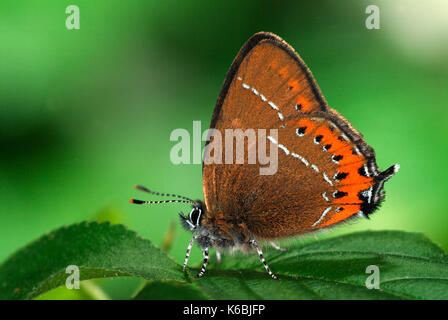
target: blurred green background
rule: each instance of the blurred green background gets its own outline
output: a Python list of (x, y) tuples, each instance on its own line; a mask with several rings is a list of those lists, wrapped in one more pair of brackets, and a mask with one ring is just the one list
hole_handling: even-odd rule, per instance
[[(386, 185), (387, 199), (381, 209), (368, 221), (360, 221), (317, 236), (321, 238), (355, 230), (392, 229), (422, 232), (448, 251), (447, 150), (448, 94), (448, 3), (444, 1), (347, 1), (280, 2), (276, 1), (74, 1), (1, 1), (0, 9), (0, 262), (4, 260), (16, 250), (55, 228), (84, 220), (110, 220), (124, 224), (160, 246), (164, 234), (180, 210), (189, 212), (188, 206), (170, 204), (162, 206), (142, 207), (129, 204), (128, 198), (150, 198), (131, 188), (135, 184), (142, 184), (155, 190), (182, 194), (194, 198), (203, 198), (201, 165), (172, 165), (169, 156), (174, 143), (169, 140), (171, 130), (184, 127), (191, 132), (193, 120), (201, 120), (204, 131), (208, 126), (217, 96), (229, 66), (243, 43), (255, 32), (268, 31), (276, 33), (292, 45), (311, 69), (329, 104), (349, 119), (375, 149), (380, 169), (399, 162), (402, 170)], [(138, 278), (92, 281), (110, 297), (127, 299), (142, 282)], [(177, 236), (170, 253), (177, 261), (182, 262), (190, 235), (177, 226)], [(380, 7), (381, 30), (369, 30), (365, 28), (366, 6), (374, 3)], [(80, 8), (80, 30), (67, 30), (65, 8), (73, 3)], [(58, 289), (43, 298), (89, 298), (83, 293)], [(192, 262), (200, 260), (199, 249), (193, 249)]]

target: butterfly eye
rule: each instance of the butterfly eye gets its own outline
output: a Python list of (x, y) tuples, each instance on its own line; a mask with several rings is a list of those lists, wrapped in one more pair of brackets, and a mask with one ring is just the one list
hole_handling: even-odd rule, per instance
[(196, 207), (191, 210), (189, 218), (191, 222), (196, 226), (198, 226), (200, 221), (201, 211), (201, 209), (197, 207)]

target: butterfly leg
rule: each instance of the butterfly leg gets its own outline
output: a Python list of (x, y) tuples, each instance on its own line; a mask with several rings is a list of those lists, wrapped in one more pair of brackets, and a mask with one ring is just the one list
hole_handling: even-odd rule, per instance
[(216, 251), (217, 265), (220, 265), (221, 263), (221, 253), (218, 251)]
[(280, 279), (271, 271), (264, 258), (262, 251), (255, 240), (251, 240), (249, 243), (255, 247), (258, 253), (260, 259), (269, 275), (270, 275), (273, 279), (278, 280)]
[(279, 251), (280, 251), (284, 252), (290, 250), (287, 248), (283, 248), (274, 243), (274, 242), (271, 241), (269, 242), (272, 247)]
[(187, 248), (187, 250), (183, 266), (183, 271), (185, 271), (189, 258), (190, 253), (195, 239), (197, 237), (193, 237), (190, 242)]
[(202, 277), (205, 272), (208, 261), (209, 255), (209, 249), (207, 246), (203, 251), (204, 259), (202, 267), (200, 273), (195, 276), (197, 278), (198, 278)]

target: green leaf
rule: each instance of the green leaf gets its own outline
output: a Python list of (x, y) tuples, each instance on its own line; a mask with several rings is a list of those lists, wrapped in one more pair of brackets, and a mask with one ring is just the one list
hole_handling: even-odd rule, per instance
[[(225, 254), (221, 265), (216, 265), (214, 257), (205, 275), (199, 279), (191, 277), (198, 269), (189, 269), (186, 275), (182, 272), (182, 268), (163, 252), (121, 225), (114, 225), (94, 223), (83, 223), (56, 230), (19, 251), (0, 266), (0, 299), (33, 298), (42, 293), (64, 284), (67, 276), (64, 269), (69, 265), (78, 265), (82, 279), (123, 276), (135, 276), (150, 280), (136, 295), (134, 299), (448, 299), (448, 257), (442, 250), (420, 234), (391, 231), (364, 232), (341, 236), (291, 248), (287, 253), (265, 248), (265, 257), (271, 268), (282, 280), (277, 281), (270, 278), (260, 262), (257, 254)], [(366, 272), (367, 266), (378, 266), (380, 274), (380, 289), (366, 289), (366, 280), (371, 274)]]
[[(221, 299), (406, 299), (448, 299), (448, 257), (440, 248), (432, 243), (423, 235), (396, 231), (373, 231), (352, 234), (315, 242), (283, 252), (266, 250), (265, 257), (272, 270), (280, 277), (281, 281), (272, 281), (267, 275), (256, 254), (225, 256), (221, 265), (211, 267), (219, 270), (208, 270), (205, 277), (193, 281), (212, 298)], [(371, 265), (378, 266), (380, 273), (380, 289), (367, 289), (365, 283), (370, 273), (366, 273), (366, 268)], [(227, 269), (237, 269), (232, 272)]]
[(65, 272), (68, 265), (75, 265), (79, 267), (81, 280), (96, 278), (120, 276), (136, 276), (151, 280), (171, 280), (184, 281), (185, 277), (181, 267), (164, 253), (154, 246), (151, 242), (140, 237), (135, 232), (127, 230), (124, 226), (93, 222), (91, 223), (82, 223), (59, 229), (44, 236), (16, 253), (0, 266), (0, 299), (27, 299), (35, 297), (44, 292), (65, 284), (66, 278), (70, 275)]
[(182, 282), (166, 281), (149, 281), (144, 287), (133, 299), (140, 300), (200, 300), (209, 299), (202, 290), (193, 284), (189, 283)]

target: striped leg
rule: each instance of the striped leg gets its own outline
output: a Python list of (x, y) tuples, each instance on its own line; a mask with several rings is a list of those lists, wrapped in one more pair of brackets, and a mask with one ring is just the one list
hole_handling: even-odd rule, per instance
[(203, 264), (201, 269), (200, 273), (196, 275), (196, 278), (198, 278), (202, 277), (205, 272), (208, 261), (209, 255), (209, 249), (210, 248), (206, 247), (203, 252), (204, 258)]
[(278, 280), (280, 279), (273, 273), (272, 272), (266, 262), (263, 256), (262, 250), (260, 248), (255, 240), (251, 240), (249, 243), (255, 247), (259, 255), (259, 257), (269, 275), (270, 275), (273, 279)]
[(288, 248), (283, 248), (279, 246), (272, 241), (269, 242), (272, 247), (279, 251), (286, 252), (284, 251), (288, 251)]
[(194, 240), (196, 237), (194, 236), (191, 240), (188, 246), (187, 250), (186, 255), (183, 266), (183, 271), (185, 271), (189, 257), (194, 241)]

